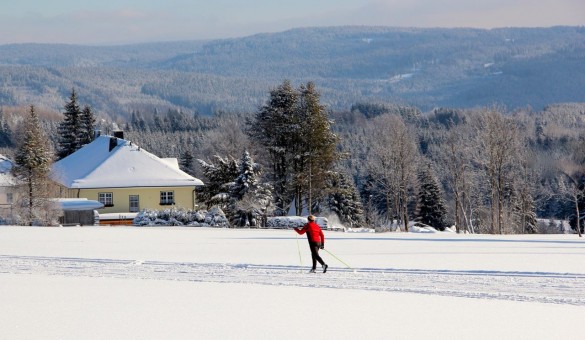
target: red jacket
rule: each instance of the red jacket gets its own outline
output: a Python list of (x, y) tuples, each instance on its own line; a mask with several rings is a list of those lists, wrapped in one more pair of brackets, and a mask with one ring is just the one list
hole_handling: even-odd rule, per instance
[(297, 233), (301, 235), (305, 233), (307, 233), (308, 240), (311, 242), (320, 243), (324, 245), (325, 240), (324, 235), (321, 229), (317, 223), (313, 221), (309, 221), (304, 227), (300, 229), (294, 228), (294, 229)]

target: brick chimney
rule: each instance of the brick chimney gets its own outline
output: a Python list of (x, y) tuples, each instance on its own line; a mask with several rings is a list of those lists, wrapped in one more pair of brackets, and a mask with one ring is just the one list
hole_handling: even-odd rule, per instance
[(110, 137), (109, 144), (109, 152), (110, 152), (116, 147), (118, 143), (117, 142), (117, 138), (115, 137)]

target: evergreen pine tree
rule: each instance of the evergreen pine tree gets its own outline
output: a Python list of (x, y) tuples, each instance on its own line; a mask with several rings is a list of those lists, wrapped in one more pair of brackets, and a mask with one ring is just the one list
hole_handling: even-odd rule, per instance
[(189, 131), (193, 126), (193, 118), (189, 116), (183, 112), (179, 110), (168, 110), (167, 115), (170, 127), (170, 131), (174, 132), (183, 131)]
[(206, 180), (204, 186), (200, 187), (198, 194), (198, 198), (205, 203), (208, 209), (215, 205), (219, 205), (223, 210), (229, 201), (229, 186), (238, 176), (239, 165), (237, 161), (230, 157), (223, 158), (217, 155), (216, 155), (211, 163), (208, 163), (200, 159), (197, 160), (202, 168)]
[(152, 131), (155, 132), (165, 132), (166, 130), (161, 119), (159, 115), (158, 110), (155, 109), (154, 113), (153, 114), (153, 126)]
[(135, 130), (134, 131), (138, 129), (138, 123), (137, 119), (136, 112), (133, 110), (130, 115), (130, 126), (129, 124), (130, 129), (127, 131), (133, 130)]
[(138, 121), (138, 126), (137, 128), (139, 131), (146, 132), (148, 129), (145, 119), (139, 111), (136, 113)]
[(361, 180), (361, 187), (359, 191), (361, 201), (365, 203), (363, 204), (365, 224), (370, 227), (375, 226), (375, 224), (378, 220), (380, 216), (380, 212), (382, 212), (382, 215), (386, 215), (385, 210), (387, 206), (384, 201), (383, 196), (382, 198), (376, 193), (380, 191), (376, 189), (376, 182), (371, 174), (367, 173)]
[(274, 186), (277, 214), (283, 214), (287, 212), (286, 205), (294, 199), (297, 204), (297, 214), (301, 213), (303, 202), (307, 202), (308, 206), (313, 206), (313, 196), (324, 197), (323, 191), (326, 181), (326, 175), (333, 167), (338, 155), (336, 151), (337, 136), (331, 132), (331, 124), (324, 106), (319, 103), (320, 97), (313, 83), (304, 84), (297, 90), (292, 87), (289, 81), (284, 81), (282, 85), (270, 92), (268, 103), (261, 108), (253, 120), (248, 121), (248, 134), (250, 138), (265, 148), (269, 154)]
[(231, 197), (236, 200), (241, 200), (248, 191), (256, 187), (257, 183), (256, 176), (258, 173), (258, 164), (254, 163), (247, 149), (243, 154), (239, 162), (239, 171), (238, 176), (234, 182), (230, 189)]
[(246, 149), (243, 154), (239, 162), (239, 174), (233, 183), (230, 187), (230, 201), (227, 212), (230, 218), (232, 225), (239, 227), (257, 227), (262, 223), (258, 220), (266, 216), (266, 210), (269, 206), (271, 202), (271, 192), (270, 187), (266, 184), (260, 184), (257, 178), (261, 175), (261, 170), (259, 164), (255, 163)]
[(39, 119), (34, 109), (34, 106), (30, 106), (30, 115), (24, 123), (22, 129), (20, 142), (17, 149), (15, 159), (15, 165), (13, 168), (13, 173), (18, 180), (22, 183), (22, 193), (19, 197), (16, 207), (24, 209), (21, 218), (23, 224), (27, 224), (32, 226), (34, 222), (48, 223), (53, 217), (48, 213), (52, 210), (50, 199), (51, 195), (50, 191), (52, 182), (49, 178), (49, 173), (52, 162), (51, 151), (49, 147), (50, 144), (40, 125)]
[(86, 105), (82, 111), (80, 117), (80, 128), (78, 136), (80, 144), (79, 147), (81, 147), (87, 144), (91, 143), (94, 138), (94, 133), (96, 120), (92, 111), (90, 107)]
[(447, 213), (446, 205), (438, 182), (431, 170), (430, 163), (420, 169), (418, 173), (419, 188), (418, 197), (418, 208), (416, 220), (439, 230), (444, 230), (446, 226), (445, 218)]
[(181, 170), (193, 176), (193, 172), (194, 158), (190, 150), (186, 150), (181, 156), (180, 162)]
[(14, 145), (13, 141), (12, 140), (12, 131), (2, 111), (2, 108), (0, 108), (0, 147), (13, 147)]
[(511, 181), (507, 181), (503, 192), (506, 204), (510, 207), (511, 214), (511, 218), (508, 223), (512, 228), (512, 230), (518, 233), (527, 233), (532, 234), (538, 232), (538, 225), (536, 217), (535, 203), (532, 196), (525, 186), (518, 186), (518, 183)]
[(330, 185), (328, 200), (329, 209), (337, 214), (341, 222), (348, 223), (350, 227), (360, 226), (364, 221), (364, 216), (363, 207), (356, 187), (353, 181), (346, 173), (336, 173), (330, 177)]
[[(313, 213), (312, 208), (318, 200), (325, 198), (325, 190), (327, 179), (339, 157), (336, 146), (339, 139), (331, 130), (331, 121), (325, 106), (320, 104), (320, 95), (311, 81), (305, 85), (301, 85), (299, 89), (300, 96), (298, 105), (299, 115), (303, 120), (301, 123), (301, 141), (299, 149), (294, 158), (301, 160), (300, 165), (300, 177), (303, 181), (297, 184), (300, 188), (296, 191), (303, 193), (306, 197), (309, 208), (309, 212)], [(302, 197), (298, 196), (296, 201), (300, 203)]]
[(292, 165), (293, 143), (298, 139), (300, 128), (298, 122), (295, 122), (296, 106), (298, 102), (299, 94), (292, 86), (290, 81), (286, 80), (279, 86), (270, 92), (270, 97), (267, 104), (260, 109), (252, 121), (248, 121), (248, 135), (268, 151), (270, 164), (272, 168), (272, 172), (277, 212), (280, 215), (286, 213), (286, 206), (290, 200), (289, 197), (289, 186), (292, 180), (292, 173), (291, 169)]
[(523, 217), (524, 223), (525, 232), (533, 234), (538, 232), (538, 223), (536, 213), (535, 204), (532, 195), (528, 194), (524, 201)]
[(82, 129), (81, 120), (80, 118), (81, 114), (80, 108), (77, 102), (77, 95), (75, 89), (72, 89), (71, 96), (65, 106), (64, 119), (61, 123), (58, 129), (59, 133), (59, 142), (58, 140), (59, 147), (57, 157), (61, 159), (73, 153), (81, 147), (81, 143), (79, 139), (79, 133)]

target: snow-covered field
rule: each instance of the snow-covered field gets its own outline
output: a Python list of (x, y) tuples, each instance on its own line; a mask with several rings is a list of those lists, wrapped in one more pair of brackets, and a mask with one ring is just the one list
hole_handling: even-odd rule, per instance
[[(585, 242), (574, 235), (540, 235), (514, 236), (390, 233), (382, 234), (326, 232), (326, 250), (321, 253), (331, 269), (325, 274), (308, 274), (310, 256), (306, 239), (289, 230), (214, 229), (179, 227), (74, 227), (68, 228), (0, 227), (0, 338), (5, 339), (425, 339), (585, 339), (585, 332), (579, 327), (585, 318)], [(334, 258), (332, 253), (352, 268)]]

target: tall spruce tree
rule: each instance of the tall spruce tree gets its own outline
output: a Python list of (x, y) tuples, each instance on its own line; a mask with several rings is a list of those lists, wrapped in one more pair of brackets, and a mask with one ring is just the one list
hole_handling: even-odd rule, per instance
[(258, 164), (253, 161), (247, 149), (243, 154), (239, 162), (238, 166), (239, 168), (238, 175), (230, 189), (231, 197), (237, 200), (241, 200), (244, 196), (247, 193), (251, 190), (257, 185), (257, 181), (256, 176), (259, 172), (259, 168)]
[(49, 213), (53, 208), (50, 202), (52, 182), (49, 177), (49, 173), (52, 162), (52, 152), (49, 148), (50, 144), (48, 139), (42, 129), (37, 115), (33, 106), (30, 106), (30, 115), (22, 127), (21, 136), (15, 158), (15, 165), (12, 172), (22, 185), (22, 193), (19, 195), (17, 207), (25, 209), (20, 217), (23, 224), (33, 225), (33, 223), (49, 223), (52, 217)]
[(194, 162), (194, 158), (190, 150), (186, 150), (181, 156), (180, 161), (180, 166), (183, 171), (191, 175), (195, 174), (194, 173), (193, 168)]
[(218, 206), (224, 210), (229, 202), (229, 183), (233, 183), (239, 174), (239, 165), (237, 161), (231, 157), (223, 158), (217, 155), (215, 155), (212, 162), (208, 163), (200, 159), (197, 160), (201, 167), (206, 180), (204, 186), (200, 187), (198, 194), (198, 198), (205, 203), (208, 209), (215, 205)]
[(12, 131), (2, 111), (2, 109), (0, 106), (0, 147), (12, 147), (14, 146), (12, 134)]
[(80, 107), (77, 102), (77, 95), (75, 89), (72, 89), (72, 91), (68, 101), (65, 106), (64, 118), (58, 128), (59, 134), (59, 139), (58, 144), (59, 146), (57, 155), (59, 160), (60, 159), (64, 158), (76, 151), (81, 147), (81, 142), (79, 138), (80, 131), (82, 131), (81, 113)]
[(154, 113), (153, 114), (153, 124), (152, 131), (155, 132), (165, 132), (166, 130), (165, 126), (162, 124), (164, 124), (159, 115), (158, 110), (155, 109)]
[(433, 227), (439, 230), (444, 230), (446, 226), (446, 222), (445, 220), (447, 213), (446, 205), (438, 181), (432, 171), (430, 164), (422, 166), (418, 173), (419, 189), (418, 197), (417, 216), (416, 220), (420, 222)]
[(330, 176), (328, 201), (329, 209), (337, 214), (341, 222), (349, 224), (350, 227), (360, 226), (364, 221), (364, 215), (363, 206), (357, 189), (353, 181), (350, 176), (343, 172)]
[(300, 127), (296, 119), (296, 106), (298, 102), (299, 93), (294, 89), (289, 81), (287, 79), (275, 89), (270, 91), (270, 97), (266, 105), (261, 108), (256, 115), (253, 120), (247, 122), (248, 126), (247, 132), (251, 139), (255, 141), (266, 149), (269, 154), (269, 160), (272, 172), (275, 198), (276, 214), (284, 214), (286, 211), (285, 206), (290, 201), (289, 197), (289, 183), (291, 183), (291, 160), (295, 142), (298, 138)]
[(80, 128), (78, 136), (79, 142), (79, 147), (91, 143), (94, 138), (96, 120), (91, 107), (86, 105), (83, 109), (80, 115)]
[(266, 212), (272, 201), (271, 187), (264, 183), (260, 183), (259, 178), (261, 174), (261, 169), (259, 164), (254, 162), (247, 149), (243, 154), (239, 162), (239, 174), (233, 183), (230, 187), (230, 203), (228, 206), (227, 213), (232, 225), (239, 227), (257, 227), (261, 225), (260, 220), (266, 216)]
[[(258, 112), (253, 120), (248, 121), (248, 134), (252, 140), (264, 147), (269, 153), (269, 160), (273, 177), (277, 214), (283, 214), (287, 212), (286, 205), (294, 199), (297, 204), (296, 210), (298, 215), (302, 210), (303, 201), (307, 203), (310, 212), (313, 205), (311, 202), (315, 193), (320, 193), (325, 186), (327, 172), (331, 170), (337, 157), (336, 147), (337, 137), (331, 130), (331, 122), (325, 109), (320, 103), (319, 95), (313, 83), (304, 84), (297, 90), (293, 88), (289, 81), (285, 81), (280, 86), (270, 92), (270, 97), (267, 103)], [(321, 193), (320, 198), (326, 196)]]
[[(301, 189), (297, 190), (306, 198), (309, 213), (313, 213), (313, 209), (315, 201), (320, 200), (326, 197), (325, 192), (327, 178), (331, 175), (335, 163), (340, 157), (336, 147), (339, 140), (337, 136), (331, 130), (331, 121), (325, 106), (320, 104), (320, 95), (311, 81), (305, 85), (301, 85), (299, 89), (300, 94), (298, 107), (300, 117), (303, 117), (302, 127), (302, 138), (301, 147), (295, 159), (302, 159), (301, 177), (304, 180), (296, 185)], [(298, 196), (296, 202), (302, 202), (302, 196)]]

